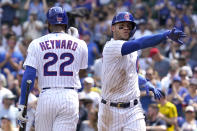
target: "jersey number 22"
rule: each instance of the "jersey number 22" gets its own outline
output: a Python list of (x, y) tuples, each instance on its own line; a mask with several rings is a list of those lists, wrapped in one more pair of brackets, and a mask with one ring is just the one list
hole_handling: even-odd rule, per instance
[[(63, 59), (61, 60), (65, 59), (66, 56), (68, 59), (68, 60), (63, 62), (63, 63), (60, 64), (59, 71), (60, 76), (73, 76), (73, 72), (71, 71), (66, 71), (65, 72), (64, 67), (69, 65), (72, 64), (73, 60), (74, 62), (74, 58), (73, 54), (69, 53), (63, 53), (60, 55), (60, 59)], [(50, 71), (48, 70), (49, 66), (51, 66), (55, 64), (58, 60), (58, 58), (57, 54), (53, 53), (49, 52), (51, 53), (47, 53), (44, 55), (44, 59), (49, 59), (47, 58), (52, 57), (53, 59), (44, 64), (44, 76), (57, 76), (57, 71)]]

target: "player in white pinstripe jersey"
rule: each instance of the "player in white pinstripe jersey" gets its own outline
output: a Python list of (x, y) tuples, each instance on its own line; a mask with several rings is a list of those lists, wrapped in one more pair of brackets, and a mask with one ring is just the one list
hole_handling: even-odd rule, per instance
[(162, 93), (157, 89), (149, 82), (142, 76), (138, 75), (136, 63), (138, 58), (137, 54), (137, 50), (143, 49), (149, 47), (154, 46), (169, 38), (181, 44), (183, 43), (178, 39), (186, 36), (183, 32), (176, 29), (168, 30), (163, 33), (144, 37), (134, 40), (130, 38), (134, 35), (136, 25), (134, 21), (133, 16), (128, 12), (121, 12), (114, 16), (112, 21), (112, 25), (111, 30), (112, 30), (113, 38), (105, 44), (103, 51), (102, 76), (102, 94), (101, 92), (102, 99), (99, 105), (98, 122), (98, 130), (101, 131), (145, 131), (146, 129), (143, 112), (139, 99), (140, 96), (139, 85), (144, 85), (148, 95), (149, 91), (153, 92), (156, 99), (160, 99)]
[[(35, 77), (37, 71), (38, 79), (38, 85), (42, 90), (39, 96), (38, 102), (36, 110), (35, 123), (35, 131), (76, 131), (76, 127), (78, 120), (78, 114), (79, 106), (77, 89), (81, 87), (78, 72), (82, 69), (87, 68), (87, 63), (88, 53), (87, 46), (85, 42), (66, 33), (65, 32), (68, 25), (68, 19), (65, 11), (60, 7), (52, 7), (47, 13), (48, 24), (49, 34), (34, 40), (30, 44), (28, 48), (28, 54), (24, 64), (26, 68), (23, 78), (22, 82), (21, 91), (21, 99), (19, 107), (19, 111), (18, 119), (24, 122), (27, 118), (22, 117), (22, 112), (24, 108), (25, 88), (25, 82), (28, 78), (34, 82)], [(72, 35), (77, 35), (77, 30), (71, 27), (69, 31)], [(31, 87), (32, 90), (33, 83)]]

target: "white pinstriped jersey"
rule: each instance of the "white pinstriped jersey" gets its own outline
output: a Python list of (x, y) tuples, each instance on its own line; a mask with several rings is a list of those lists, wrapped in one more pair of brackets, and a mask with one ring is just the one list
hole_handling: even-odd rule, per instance
[(136, 69), (137, 56), (137, 52), (134, 52), (130, 54), (123, 56), (122, 56), (121, 52), (121, 48), (124, 42), (127, 42), (122, 40), (117, 40), (111, 39), (111, 40), (107, 42), (103, 50), (103, 54), (102, 73), (102, 98), (106, 100), (121, 102), (127, 102), (139, 97), (140, 97), (140, 91), (138, 85), (138, 75)]
[(38, 70), (37, 71), (39, 87), (41, 88), (48, 87), (73, 87), (80, 88), (81, 86), (78, 74), (80, 69), (82, 69), (87, 68), (88, 58), (88, 51), (86, 43), (82, 40), (80, 40), (65, 33), (51, 33), (49, 34), (34, 40), (31, 42), (28, 48), (28, 54), (24, 64), (25, 67), (27, 65), (33, 67)]

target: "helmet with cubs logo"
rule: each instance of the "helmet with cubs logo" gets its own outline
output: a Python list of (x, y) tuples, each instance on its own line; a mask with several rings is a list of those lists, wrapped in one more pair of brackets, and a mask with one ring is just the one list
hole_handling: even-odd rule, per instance
[(136, 23), (134, 22), (134, 18), (131, 13), (127, 12), (120, 12), (118, 13), (114, 16), (114, 17), (112, 21), (112, 25), (117, 24), (115, 23), (126, 22), (130, 22), (133, 26), (133, 30), (136, 26)]
[(48, 23), (52, 24), (53, 25), (60, 24), (64, 24), (68, 25), (68, 17), (65, 10), (63, 8), (59, 7), (53, 7), (49, 9), (47, 13), (47, 17)]

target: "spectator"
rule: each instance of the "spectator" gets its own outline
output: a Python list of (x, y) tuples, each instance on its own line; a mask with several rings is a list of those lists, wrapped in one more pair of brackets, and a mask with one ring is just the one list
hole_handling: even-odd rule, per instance
[(2, 105), (3, 97), (7, 94), (12, 94), (12, 93), (9, 89), (5, 88), (6, 79), (4, 75), (2, 74), (0, 74), (0, 107), (2, 107)]
[(158, 73), (161, 79), (165, 76), (166, 76), (170, 68), (170, 63), (168, 59), (161, 54), (157, 48), (152, 48), (150, 51), (150, 52), (149, 56), (153, 59), (155, 63), (154, 64), (154, 68)]
[(196, 131), (197, 127), (197, 120), (195, 120), (195, 111), (193, 106), (187, 106), (185, 112), (185, 121), (182, 126), (181, 129), (181, 131)]
[(183, 115), (182, 104), (184, 99), (183, 99), (186, 95), (188, 92), (187, 88), (183, 87), (181, 87), (181, 78), (179, 76), (175, 76), (173, 79), (173, 81), (169, 88), (167, 97), (168, 101), (172, 102), (175, 106), (176, 105), (177, 110), (178, 114), (178, 116), (183, 116), (184, 114)]
[[(111, 12), (109, 12), (106, 10), (104, 10), (105, 8), (102, 9), (101, 7), (102, 11), (98, 10), (94, 15), (95, 18), (96, 16), (95, 23), (96, 23), (93, 28), (94, 28), (94, 36), (93, 40), (97, 43), (98, 43), (99, 49), (102, 49), (101, 45), (102, 47), (106, 42), (109, 37), (111, 37), (111, 31), (109, 34), (109, 30), (111, 27), (111, 20), (108, 19), (110, 18), (109, 14), (112, 14), (113, 8)], [(110, 21), (110, 25), (109, 23)]]
[(91, 35), (92, 34), (88, 31), (85, 31), (83, 34), (83, 40), (87, 43), (88, 49), (88, 67), (91, 68), (89, 67), (93, 66), (95, 59), (100, 57), (100, 55), (97, 44), (93, 42), (90, 41)]
[(189, 80), (188, 73), (186, 69), (182, 68), (181, 68), (179, 72), (179, 76), (181, 77), (181, 80)]
[(146, 130), (149, 131), (166, 131), (167, 128), (166, 123), (165, 121), (159, 118), (158, 117), (159, 109), (157, 105), (158, 104), (150, 104), (148, 110), (147, 118), (146, 123)]
[(170, 60), (177, 59), (181, 56), (181, 54), (180, 45), (173, 41), (169, 40), (167, 42), (168, 44), (166, 45), (170, 45), (168, 50), (166, 51), (166, 55), (164, 55), (170, 59)]
[(1, 37), (2, 41), (1, 46), (0, 45), (1, 51), (5, 51), (6, 49), (6, 52), (8, 47), (7, 44), (7, 38), (6, 37), (9, 32), (10, 34), (10, 29), (8, 25), (9, 24), (2, 24), (1, 27), (1, 31), (2, 39)]
[[(31, 16), (32, 13), (37, 15), (37, 19), (43, 22), (45, 22), (46, 18), (45, 14), (48, 10), (48, 8), (46, 0), (42, 0), (42, 2), (39, 1), (41, 0), (27, 0), (24, 6), (24, 9), (27, 10), (28, 10), (28, 16)], [(29, 19), (31, 19), (30, 17)]]
[[(143, 89), (140, 85), (140, 100), (144, 111), (147, 112), (148, 110), (148, 106), (154, 102), (155, 101), (153, 96), (155, 95), (151, 92), (150, 91), (150, 95), (146, 95), (146, 91), (144, 87)], [(146, 74), (145, 75), (146, 79), (150, 81), (156, 88), (160, 88), (161, 84), (160, 85), (160, 81), (157, 80), (157, 75), (158, 77), (157, 73), (153, 68), (149, 67), (146, 71)]]
[(167, 131), (175, 131), (173, 130), (177, 129), (177, 115), (178, 117), (176, 106), (174, 104), (167, 100), (166, 96), (164, 92), (162, 92), (162, 96), (164, 96), (159, 100), (157, 100), (159, 109), (158, 119), (159, 118), (163, 120), (167, 123)]
[(164, 91), (167, 93), (169, 89), (169, 87), (173, 80), (174, 76), (177, 76), (178, 74), (178, 70), (179, 68), (177, 60), (172, 60), (170, 64), (170, 69), (168, 73), (165, 77), (161, 79), (162, 89)]
[(193, 73), (192, 75), (192, 70), (190, 66), (187, 64), (186, 57), (185, 56), (181, 56), (178, 58), (179, 66), (180, 68), (187, 71), (187, 75), (188, 77), (192, 77)]
[(170, 29), (169, 30), (173, 28), (174, 26), (174, 22), (173, 18), (168, 18), (166, 22), (166, 29)]
[(91, 109), (88, 113), (88, 120), (83, 121), (79, 131), (97, 131), (98, 129), (97, 128), (98, 114), (98, 109), (96, 108)]
[(27, 49), (32, 40), (31, 35), (30, 37), (26, 37), (22, 38), (22, 39), (19, 43), (18, 45), (19, 49), (25, 59), (27, 55)]
[(116, 12), (123, 12), (128, 11), (128, 7), (124, 5), (124, 1), (120, 0), (118, 0), (116, 3)]
[(175, 10), (174, 2), (171, 0), (157, 0), (157, 2), (154, 8), (155, 8), (155, 10), (159, 12), (158, 15), (158, 17), (160, 25), (161, 26), (165, 25), (167, 19), (170, 15), (170, 12)]
[(91, 90), (91, 89), (94, 85), (94, 79), (91, 77), (86, 77), (84, 80), (84, 87), (83, 91), (78, 94), (83, 95), (87, 98), (91, 98), (89, 99), (93, 100), (93, 107), (99, 106), (98, 105), (98, 104), (101, 99), (100, 95), (96, 92), (92, 91)]
[(146, 79), (148, 79), (152, 84), (158, 88), (161, 88), (161, 82), (160, 82), (158, 74), (153, 68), (149, 67), (146, 71)]
[(141, 20), (138, 24), (139, 29), (136, 31), (133, 37), (136, 39), (143, 37), (143, 36), (152, 35), (152, 32), (151, 31), (147, 29), (147, 22), (145, 20)]
[(14, 33), (16, 34), (17, 38), (19, 38), (22, 34), (22, 26), (21, 26), (19, 17), (14, 17), (13, 22), (13, 24), (11, 28)]
[(6, 68), (10, 69), (9, 70), (12, 74), (12, 75), (16, 77), (16, 74), (19, 68), (19, 62), (24, 60), (23, 56), (22, 55), (20, 52), (14, 50), (16, 45), (16, 35), (14, 34), (7, 34), (7, 42), (8, 46), (8, 50), (6, 53), (5, 51), (0, 53), (0, 67), (2, 72), (5, 73), (4, 70)]
[(188, 36), (184, 38), (183, 41), (185, 44), (180, 47), (180, 50), (188, 48), (186, 47), (191, 44), (192, 40), (192, 29), (193, 31), (192, 26), (186, 25), (184, 27), (184, 31), (187, 35)]
[(88, 111), (84, 104), (84, 100), (85, 96), (84, 94), (79, 94), (79, 120), (77, 126), (77, 131), (79, 131), (80, 128), (83, 121), (88, 119)]
[(18, 9), (19, 5), (19, 4), (18, 0), (1, 0), (1, 1), (0, 5), (3, 10), (2, 19), (2, 23), (5, 23), (11, 26), (13, 23), (12, 24), (13, 20), (13, 19), (16, 15), (16, 10)]
[(102, 66), (102, 58), (97, 58), (99, 59), (96, 59), (93, 66), (92, 66), (94, 81), (95, 79), (95, 84), (97, 87), (101, 87), (101, 80)]
[(176, 27), (181, 30), (184, 30), (184, 25), (186, 25), (187, 23), (187, 25), (191, 24), (191, 23), (188, 16), (186, 14), (185, 16), (184, 8), (182, 4), (177, 4), (176, 7), (176, 9), (174, 17), (175, 23), (175, 27)]
[(185, 106), (190, 105), (194, 106), (195, 109), (197, 109), (197, 79), (193, 78), (195, 79), (191, 79), (190, 81), (190, 85), (188, 91), (189, 89), (189, 93), (184, 97), (184, 102), (183, 103)]
[(147, 21), (147, 16), (145, 14), (145, 7), (142, 3), (138, 3), (137, 5), (136, 3), (135, 9), (135, 13), (133, 14), (135, 14), (134, 18), (135, 16), (135, 21), (137, 25), (137, 29), (140, 28), (138, 26), (140, 26), (138, 25), (144, 21)]
[(59, 6), (63, 8), (66, 12), (70, 12), (72, 9), (72, 7), (69, 2), (67, 2), (64, 0), (57, 0), (57, 3), (56, 1), (55, 6)]
[(197, 33), (196, 29), (193, 29), (191, 35), (192, 35), (192, 39), (191, 43), (187, 46), (187, 50), (188, 49), (190, 54), (189, 59), (189, 61), (188, 62), (192, 69), (193, 68), (196, 66), (197, 66)]
[(143, 49), (141, 52), (140, 58), (138, 59), (139, 61), (139, 68), (140, 70), (145, 72), (145, 70), (146, 70), (150, 67), (151, 67), (152, 60), (149, 56), (149, 52), (150, 50), (148, 47), (147, 49)]
[[(13, 128), (13, 126), (10, 119), (6, 116), (2, 116), (4, 117), (1, 117), (1, 126), (0, 131), (14, 131), (18, 131), (18, 128)], [(1, 130), (1, 129), (2, 129), (3, 130)]]
[(34, 12), (33, 11), (30, 15), (29, 20), (25, 22), (24, 22), (23, 26), (23, 30), (24, 36), (30, 38), (35, 39), (41, 36), (42, 35), (41, 31), (43, 28), (43, 23), (41, 21), (37, 20), (37, 14)]
[(0, 118), (6, 115), (6, 116), (11, 120), (13, 127), (16, 127), (17, 118), (17, 114), (18, 110), (13, 104), (15, 97), (16, 96), (12, 94), (8, 94), (4, 96), (3, 99), (3, 106), (0, 107)]

